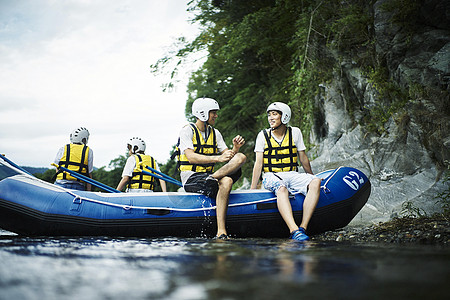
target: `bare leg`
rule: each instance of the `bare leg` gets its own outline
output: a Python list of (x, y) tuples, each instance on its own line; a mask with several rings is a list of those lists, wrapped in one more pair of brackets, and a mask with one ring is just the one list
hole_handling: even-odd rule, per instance
[(279, 212), (289, 229), (289, 232), (293, 232), (293, 231), (298, 229), (298, 225), (296, 224), (294, 219), (293, 216), (292, 209), (291, 205), (289, 201), (289, 193), (286, 187), (281, 187), (277, 192), (277, 205)]
[(241, 153), (236, 153), (236, 155), (226, 164), (221, 168), (215, 172), (211, 176), (218, 180), (219, 189), (216, 198), (216, 206), (217, 228), (218, 226), (217, 233), (218, 237), (223, 234), (227, 235), (226, 226), (226, 219), (227, 211), (229, 200), (229, 195), (231, 191), (233, 183), (233, 179), (227, 176), (233, 173), (237, 170), (242, 166), (246, 159), (245, 155)]
[(226, 164), (211, 175), (213, 177), (219, 180), (224, 177), (233, 173), (237, 170), (244, 164), (246, 160), (246, 156), (244, 154), (240, 153), (236, 153), (236, 155)]
[(216, 199), (216, 205), (217, 231), (217, 237), (223, 234), (227, 235), (226, 226), (226, 217), (229, 199), (229, 195), (231, 191), (233, 180), (229, 177), (225, 177), (219, 180), (219, 188)]
[(301, 227), (302, 227), (306, 230), (313, 213), (318, 202), (320, 195), (320, 188), (321, 180), (320, 178), (316, 178), (312, 180), (308, 186), (308, 191), (303, 204), (303, 215), (302, 222), (300, 226)]

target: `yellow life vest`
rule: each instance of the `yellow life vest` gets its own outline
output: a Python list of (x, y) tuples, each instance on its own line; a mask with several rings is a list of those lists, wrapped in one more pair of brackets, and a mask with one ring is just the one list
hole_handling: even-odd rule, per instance
[[(154, 169), (155, 169), (155, 160), (149, 155), (138, 154), (134, 154), (136, 162), (136, 167), (132, 174), (132, 177), (128, 183), (128, 188), (135, 189), (145, 189), (154, 190), (155, 186), (155, 177), (142, 173), (141, 170), (143, 170), (146, 165)], [(140, 162), (144, 162), (141, 165)], [(145, 170), (147, 171), (152, 173), (151, 171)]]
[(265, 139), (265, 144), (263, 158), (263, 168), (264, 172), (278, 172), (297, 171), (298, 167), (297, 158), (297, 148), (293, 140), (292, 131), (292, 127), (287, 127), (286, 133), (280, 145), (270, 134), (270, 131), (268, 135), (267, 130), (263, 130), (264, 135)]
[[(194, 152), (204, 155), (214, 155), (218, 153), (217, 143), (215, 130), (213, 127), (208, 125), (207, 132), (209, 132), (205, 143), (204, 138), (195, 124), (190, 123), (191, 128), (193, 131), (193, 138)], [(180, 171), (208, 172), (210, 173), (214, 172), (214, 163), (202, 164), (191, 164), (184, 153), (182, 154), (178, 153), (178, 162)]]
[[(85, 176), (89, 176), (88, 167), (88, 163), (89, 147), (83, 144), (66, 144), (63, 155), (59, 161), (59, 165), (68, 169), (76, 172)], [(66, 180), (81, 181), (65, 172), (60, 172), (55, 179), (60, 180)]]

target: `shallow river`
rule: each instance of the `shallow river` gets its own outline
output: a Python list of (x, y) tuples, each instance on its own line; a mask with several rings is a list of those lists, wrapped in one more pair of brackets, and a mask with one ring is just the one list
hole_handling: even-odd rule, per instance
[(70, 238), (33, 238), (19, 237), (9, 232), (0, 230), (0, 299), (251, 299), (446, 299), (450, 293), (450, 252), (448, 248), (425, 246), (392, 246), (312, 242), (301, 244), (285, 239), (236, 239), (228, 241), (220, 241), (199, 238), (195, 239), (162, 238), (154, 239)]

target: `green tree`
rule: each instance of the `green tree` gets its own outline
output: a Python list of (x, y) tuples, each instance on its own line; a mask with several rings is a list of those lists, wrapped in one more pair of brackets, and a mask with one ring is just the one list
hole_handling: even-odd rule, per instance
[(55, 179), (54, 177), (56, 173), (55, 169), (51, 168), (53, 169), (48, 169), (43, 173), (38, 173), (32, 174), (36, 177), (47, 182), (53, 183)]
[[(110, 161), (108, 165), (109, 171), (107, 170), (105, 166), (93, 171), (92, 174), (93, 179), (113, 188), (116, 188), (121, 179), (121, 174), (126, 162), (126, 157), (123, 155), (119, 155), (118, 157)], [(103, 191), (96, 187), (93, 187), (93, 191)]]
[[(178, 166), (176, 160), (176, 158), (169, 160), (164, 164), (159, 164), (160, 170), (163, 173), (179, 181), (181, 181), (180, 174), (178, 170)], [(178, 190), (179, 186), (176, 185), (171, 183), (166, 183), (167, 191), (174, 192)], [(175, 151), (175, 146), (173, 146), (171, 153), (172, 156)]]
[[(269, 103), (276, 101), (289, 102), (289, 79), (294, 75), (291, 68), (292, 52), (287, 46), (295, 32), (296, 18), (303, 8), (293, 1), (201, 1), (191, 1), (191, 10), (196, 13), (194, 20), (202, 25), (204, 29), (194, 41), (178, 52), (176, 58), (181, 59), (191, 51), (203, 49), (208, 50), (208, 56), (203, 66), (192, 74), (188, 87), (189, 98), (186, 105), (187, 116), (194, 99), (203, 96), (211, 97), (217, 99), (221, 106), (217, 127), (221, 130), (227, 143), (231, 143), (231, 139), (238, 134), (245, 137), (248, 144), (241, 149), (248, 157), (253, 158), (252, 145), (259, 130), (266, 126), (265, 109)], [(248, 177), (251, 172), (252, 165), (247, 163), (244, 167), (244, 175)], [(153, 66), (154, 70), (158, 69), (164, 59)]]
[[(193, 22), (201, 25), (201, 32), (191, 43), (183, 38), (178, 39), (178, 50), (159, 60), (151, 67), (155, 73), (174, 62), (175, 67), (171, 79), (191, 53), (199, 51), (207, 51), (207, 57), (203, 65), (191, 75), (188, 85), (188, 98), (186, 102), (186, 115), (190, 117), (190, 108), (194, 99), (204, 96), (217, 99), (221, 107), (217, 127), (222, 133), (227, 143), (237, 134), (242, 134), (248, 143), (242, 149), (249, 159), (244, 166), (244, 176), (251, 177), (254, 140), (259, 130), (268, 126), (264, 110), (271, 102), (280, 101), (289, 104), (293, 112), (292, 125), (301, 128), (308, 146), (309, 136), (317, 109), (316, 98), (319, 91), (319, 84), (331, 79), (334, 72), (340, 68), (339, 58), (346, 53), (358, 52), (360, 56), (354, 59), (359, 63), (369, 65), (374, 64), (372, 18), (370, 7), (374, 1), (357, 0), (353, 1), (263, 0), (232, 1), (226, 0), (196, 0), (189, 2), (189, 9), (194, 15)], [(352, 99), (350, 106), (359, 107), (358, 99)]]

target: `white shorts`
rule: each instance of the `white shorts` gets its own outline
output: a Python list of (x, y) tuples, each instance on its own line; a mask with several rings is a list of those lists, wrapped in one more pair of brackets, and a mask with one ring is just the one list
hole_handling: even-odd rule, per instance
[(314, 179), (319, 177), (314, 175), (306, 173), (299, 173), (295, 171), (290, 171), (288, 172), (280, 172), (276, 173), (268, 172), (264, 173), (263, 178), (263, 184), (264, 188), (270, 190), (276, 194), (281, 187), (286, 187), (291, 194), (300, 193), (306, 196), (308, 184)]
[(145, 189), (132, 189), (128, 188), (127, 187), (126, 192), (141, 193), (153, 192), (153, 190)]

